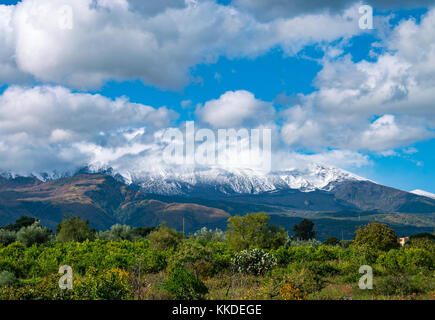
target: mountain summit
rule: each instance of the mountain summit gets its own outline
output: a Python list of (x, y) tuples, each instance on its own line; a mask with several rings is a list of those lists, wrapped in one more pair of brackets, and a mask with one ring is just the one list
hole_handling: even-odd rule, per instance
[(331, 191), (336, 184), (347, 181), (368, 181), (368, 180), (343, 170), (333, 167), (329, 167), (317, 164), (312, 164), (303, 169), (291, 169), (266, 173), (248, 169), (201, 168), (197, 169), (187, 168), (183, 170), (163, 169), (141, 174), (129, 173), (121, 174), (127, 182), (139, 185), (144, 192), (163, 195), (191, 195), (209, 193), (213, 193), (225, 195), (240, 194), (246, 194), (256, 195), (267, 192), (271, 192), (287, 190), (299, 190), (303, 192), (311, 192), (317, 190)]

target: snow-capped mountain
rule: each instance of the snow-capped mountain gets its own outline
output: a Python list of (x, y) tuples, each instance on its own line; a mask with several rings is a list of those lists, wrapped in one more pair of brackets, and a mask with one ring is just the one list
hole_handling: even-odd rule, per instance
[[(266, 173), (250, 169), (198, 168), (185, 167), (181, 168), (154, 167), (152, 171), (120, 171), (110, 168), (85, 167), (75, 172), (61, 173), (57, 172), (45, 173), (33, 173), (26, 176), (35, 178), (43, 182), (72, 176), (77, 173), (103, 173), (117, 177), (125, 183), (137, 185), (146, 193), (165, 195), (187, 195), (197, 193), (219, 193), (227, 195), (234, 194), (257, 194), (276, 191), (294, 189), (304, 192), (311, 192), (317, 190), (331, 191), (337, 183), (348, 181), (368, 181), (368, 180), (341, 169), (318, 164), (311, 164), (303, 168), (283, 170)], [(23, 176), (12, 172), (1, 172), (0, 176), (8, 179)]]
[(317, 190), (325, 190), (329, 191), (333, 188), (335, 184), (345, 181), (366, 181), (368, 180), (340, 169), (316, 164), (307, 166), (305, 169), (293, 169), (271, 172), (266, 174), (256, 171), (248, 169), (227, 169), (217, 168), (176, 170), (164, 169), (145, 174), (123, 173), (119, 173), (124, 177), (127, 182), (133, 183), (139, 185), (144, 192), (165, 195), (186, 195), (197, 191), (206, 192), (216, 192), (226, 194), (257, 194), (282, 190), (295, 189), (305, 192), (309, 192)]
[(435, 199), (435, 194), (422, 190), (417, 189), (409, 192), (417, 195), (424, 196), (430, 198)]

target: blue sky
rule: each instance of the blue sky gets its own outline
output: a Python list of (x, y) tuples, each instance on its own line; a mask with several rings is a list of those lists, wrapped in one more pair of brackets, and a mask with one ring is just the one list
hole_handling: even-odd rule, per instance
[[(252, 105), (238, 121), (237, 126), (254, 128), (260, 125), (273, 125), (277, 138), (274, 142), (277, 153), (312, 155), (328, 164), (338, 166), (383, 184), (406, 190), (421, 189), (435, 193), (435, 126), (434, 105), (430, 91), (435, 92), (433, 57), (435, 50), (429, 48), (428, 39), (435, 39), (435, 32), (429, 26), (434, 23), (435, 10), (423, 6), (403, 9), (374, 6), (375, 29), (362, 31), (357, 27), (359, 2), (343, 1), (343, 7), (312, 11), (310, 7), (297, 16), (274, 16), (274, 10), (265, 18), (259, 10), (245, 5), (246, 1), (224, 2), (225, 6), (207, 0), (188, 5), (176, 0), (167, 2), (169, 7), (143, 8), (133, 1), (126, 7), (127, 0), (119, 0), (119, 7), (100, 0), (96, 9), (90, 9), (86, 0), (77, 1), (72, 12), (92, 10), (101, 26), (79, 16), (72, 29), (63, 35), (44, 22), (37, 21), (30, 27), (20, 19), (31, 11), (31, 0), (25, 0), (21, 8), (15, 7), (15, 1), (0, 1), (5, 6), (0, 13), (15, 21), (8, 27), (0, 24), (0, 45), (6, 53), (0, 52), (0, 64), (9, 68), (0, 73), (0, 122), (4, 121), (6, 130), (0, 132), (0, 154), (4, 160), (0, 162), (0, 169), (20, 172), (67, 168), (84, 163), (89, 159), (116, 163), (117, 159), (95, 154), (108, 147), (113, 151), (120, 147), (115, 132), (143, 127), (151, 134), (170, 126), (181, 126), (184, 121), (193, 120), (207, 127), (217, 128), (216, 123), (206, 117), (210, 100), (219, 109), (229, 99), (236, 109), (239, 96), (225, 93), (238, 92)], [(126, 31), (114, 24), (134, 13), (139, 21)], [(186, 22), (190, 19), (206, 30), (189, 31)], [(22, 111), (10, 102), (14, 97), (24, 100)], [(269, 106), (273, 111), (257, 116), (259, 105)], [(150, 51), (140, 41), (156, 41), (156, 48)], [(113, 35), (102, 32), (102, 26), (113, 26)], [(101, 121), (97, 120), (106, 103), (108, 112)], [(235, 10), (234, 20), (226, 20), (230, 13), (227, 8)], [(94, 131), (82, 128), (80, 124), (88, 122)], [(60, 1), (50, 0), (48, 5), (59, 6)], [(129, 112), (118, 111), (116, 101)], [(145, 117), (141, 106), (150, 106)], [(298, 29), (286, 34), (286, 26)], [(171, 30), (171, 23), (179, 26), (177, 31)], [(295, 19), (306, 26), (299, 29)], [(94, 104), (102, 105), (96, 110), (91, 109)], [(309, 30), (314, 23), (329, 24), (316, 26)], [(142, 141), (149, 141), (150, 136), (143, 136)], [(233, 29), (230, 23), (243, 26)], [(11, 114), (15, 110), (25, 114)], [(213, 25), (207, 19), (216, 19)], [(262, 29), (267, 24), (269, 32)], [(75, 111), (83, 103), (79, 113)]]

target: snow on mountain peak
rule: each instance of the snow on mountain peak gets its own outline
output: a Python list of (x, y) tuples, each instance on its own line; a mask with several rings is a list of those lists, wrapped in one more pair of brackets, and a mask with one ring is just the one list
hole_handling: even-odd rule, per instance
[(206, 190), (214, 191), (226, 194), (259, 194), (265, 192), (290, 189), (298, 189), (302, 191), (307, 192), (318, 190), (331, 190), (335, 183), (345, 181), (360, 181), (365, 179), (340, 169), (316, 164), (312, 164), (303, 169), (295, 169), (295, 168), (273, 172), (266, 174), (262, 172), (249, 169), (197, 168), (183, 168), (182, 170), (162, 169), (140, 174), (126, 173), (119, 173), (129, 181), (138, 184), (145, 192), (158, 194), (171, 195), (176, 195), (189, 194), (190, 192), (199, 188)]
[(418, 189), (414, 190), (409, 192), (420, 196), (424, 196), (430, 198), (435, 199), (435, 194), (422, 190)]

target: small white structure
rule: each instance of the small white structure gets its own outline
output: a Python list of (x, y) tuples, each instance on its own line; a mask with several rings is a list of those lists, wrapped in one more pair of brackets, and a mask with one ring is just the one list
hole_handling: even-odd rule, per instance
[(398, 239), (398, 243), (403, 247), (409, 240), (409, 237), (402, 237)]

